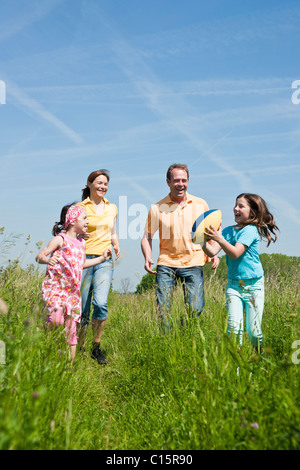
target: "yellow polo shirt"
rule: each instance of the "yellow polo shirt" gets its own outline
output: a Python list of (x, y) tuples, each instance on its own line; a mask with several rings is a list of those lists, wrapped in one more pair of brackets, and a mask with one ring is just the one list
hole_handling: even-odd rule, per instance
[(93, 255), (102, 255), (106, 248), (111, 248), (111, 234), (115, 220), (118, 214), (117, 206), (115, 204), (111, 204), (106, 198), (103, 198), (105, 205), (104, 210), (101, 216), (97, 215), (93, 204), (89, 197), (76, 205), (84, 207), (87, 213), (89, 223), (87, 232), (90, 238), (86, 242), (86, 254)]
[(207, 262), (208, 258), (203, 251), (200, 245), (193, 244), (191, 237), (192, 226), (197, 218), (202, 214), (209, 209), (205, 200), (186, 193), (187, 199), (184, 207), (172, 201), (169, 195), (154, 205), (150, 209), (144, 231), (153, 235), (157, 230), (159, 231), (160, 247), (160, 251), (157, 264), (172, 267), (183, 267), (202, 266)]

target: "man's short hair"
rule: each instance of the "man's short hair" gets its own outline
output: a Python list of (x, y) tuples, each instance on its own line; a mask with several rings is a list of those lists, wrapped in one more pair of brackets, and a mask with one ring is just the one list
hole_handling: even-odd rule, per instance
[(171, 178), (171, 174), (172, 170), (176, 168), (180, 169), (185, 170), (187, 174), (187, 178), (189, 179), (189, 172), (187, 166), (185, 164), (181, 164), (177, 163), (179, 164), (173, 164), (168, 168), (166, 176), (169, 181)]

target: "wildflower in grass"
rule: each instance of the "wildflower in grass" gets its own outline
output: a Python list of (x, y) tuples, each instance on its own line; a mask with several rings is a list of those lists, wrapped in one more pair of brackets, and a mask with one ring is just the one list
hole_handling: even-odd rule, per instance
[(43, 245), (43, 241), (40, 241), (36, 242), (36, 246), (40, 251)]
[(259, 428), (259, 426), (257, 422), (253, 422), (255, 423), (251, 423), (251, 427), (257, 429)]

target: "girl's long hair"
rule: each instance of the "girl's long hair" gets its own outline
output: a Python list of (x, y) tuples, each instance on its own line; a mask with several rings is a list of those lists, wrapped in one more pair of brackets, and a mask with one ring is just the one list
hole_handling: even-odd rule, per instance
[(237, 196), (236, 200), (242, 197), (249, 203), (250, 209), (249, 219), (243, 223), (238, 225), (238, 228), (242, 228), (248, 225), (252, 224), (256, 226), (258, 230), (260, 237), (267, 240), (267, 245), (268, 247), (272, 240), (274, 243), (278, 238), (275, 231), (280, 231), (276, 224), (273, 216), (270, 212), (268, 208), (266, 203), (263, 198), (256, 194), (248, 193), (243, 193)]
[[(109, 179), (110, 181), (109, 171), (105, 169), (102, 169), (94, 171), (88, 176), (87, 181), (87, 182), (92, 183), (98, 176), (102, 175), (106, 176), (107, 179), (109, 183)], [(90, 197), (90, 189), (87, 184), (83, 190), (82, 188), (82, 201), (88, 197)]]
[(66, 205), (62, 208), (60, 216), (60, 221), (55, 223), (55, 224), (53, 227), (52, 232), (53, 236), (55, 236), (62, 232), (64, 229), (64, 224), (66, 219), (66, 215), (68, 210), (72, 205), (76, 205), (76, 202), (72, 202), (74, 203)]

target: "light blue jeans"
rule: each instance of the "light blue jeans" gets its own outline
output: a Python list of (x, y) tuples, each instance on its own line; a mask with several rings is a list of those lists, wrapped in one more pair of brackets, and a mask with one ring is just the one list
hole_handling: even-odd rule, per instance
[(181, 279), (183, 286), (185, 303), (188, 304), (190, 312), (197, 315), (200, 315), (204, 307), (205, 302), (204, 299), (203, 274), (203, 270), (201, 266), (198, 266), (186, 268), (175, 268), (159, 265), (157, 266), (156, 281), (156, 293), (159, 312), (163, 325), (168, 328), (170, 326), (167, 317), (170, 310), (171, 302), (173, 291), (177, 284), (177, 280)]
[(253, 346), (257, 346), (263, 342), (263, 336), (261, 327), (264, 305), (264, 277), (259, 277), (261, 278), (242, 280), (228, 280), (226, 291), (226, 302), (228, 317), (228, 332), (229, 334), (233, 332), (236, 338), (239, 339), (239, 343), (242, 344), (242, 340), (244, 315), (244, 310), (246, 317), (246, 330)]
[[(92, 267), (83, 270), (81, 285), (82, 309), (81, 326), (87, 326), (90, 320), (91, 302), (92, 299), (93, 311), (92, 318), (98, 320), (106, 320), (107, 316), (107, 301), (114, 271), (112, 258), (110, 258), (105, 261)], [(86, 259), (96, 258), (99, 255), (86, 255)]]

